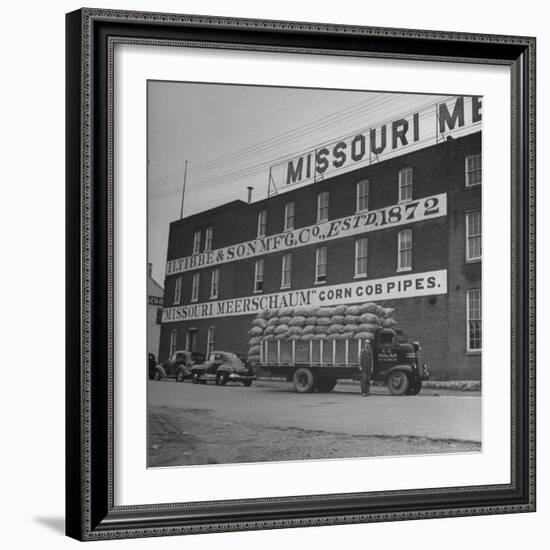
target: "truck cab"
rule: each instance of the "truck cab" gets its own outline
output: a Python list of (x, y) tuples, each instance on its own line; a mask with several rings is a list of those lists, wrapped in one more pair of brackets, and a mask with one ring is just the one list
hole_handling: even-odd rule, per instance
[(386, 383), (391, 393), (397, 395), (417, 395), (422, 387), (422, 379), (427, 377), (427, 371), (425, 365), (420, 364), (419, 354), (421, 349), (419, 342), (409, 342), (407, 336), (402, 329), (395, 328), (383, 328), (378, 331), (373, 342), (373, 380)]

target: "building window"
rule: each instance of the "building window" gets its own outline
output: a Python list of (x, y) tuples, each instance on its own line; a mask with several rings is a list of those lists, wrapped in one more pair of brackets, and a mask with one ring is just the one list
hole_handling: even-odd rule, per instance
[(198, 301), (199, 295), (200, 273), (195, 273), (194, 275), (193, 273), (192, 283), (192, 287), (191, 302), (195, 302)]
[(211, 277), (211, 281), (210, 298), (217, 298), (219, 293), (219, 278), (220, 272), (219, 268), (217, 268), (212, 271)]
[(264, 210), (259, 212), (258, 217), (257, 238), (266, 236), (267, 226), (267, 212)]
[(407, 271), (412, 269), (412, 229), (407, 229), (398, 232), (398, 264), (397, 271)]
[(208, 329), (207, 336), (206, 357), (208, 358), (214, 349), (215, 345), (215, 326), (210, 326)]
[(367, 277), (367, 262), (368, 238), (360, 238), (355, 241), (355, 277)]
[(479, 185), (482, 183), (482, 158), (480, 153), (475, 155), (467, 156), (465, 160), (465, 183), (466, 187), (469, 187)]
[(404, 202), (412, 200), (413, 178), (413, 171), (411, 167), (403, 169), (399, 173), (399, 202)]
[(194, 232), (193, 249), (193, 254), (198, 254), (200, 251), (201, 236), (201, 232), (202, 231), (198, 230)]
[(481, 316), (482, 312), (481, 293), (481, 289), (473, 289), (467, 291), (467, 324), (468, 322), (467, 347), (467, 351), (480, 351), (482, 346), (482, 327)]
[(466, 213), (466, 261), (475, 261), (481, 259), (482, 245), (482, 228), (481, 211)]
[(213, 231), (213, 227), (209, 227), (206, 229), (205, 236), (205, 251), (211, 251), (212, 249)]
[(254, 292), (263, 292), (264, 275), (264, 260), (260, 259), (255, 262), (254, 286)]
[(365, 211), (368, 210), (369, 200), (369, 189), (370, 185), (368, 180), (364, 180), (357, 183), (356, 190), (356, 206), (357, 212)]
[(292, 258), (292, 254), (285, 254), (282, 258), (282, 271), (281, 284), (281, 288), (289, 288), (291, 285)]
[(327, 222), (329, 218), (329, 191), (324, 191), (326, 192), (319, 193), (317, 199), (317, 223)]
[(170, 357), (171, 358), (177, 348), (177, 331), (178, 330), (174, 329), (170, 332), (169, 358)]
[(193, 328), (192, 329), (188, 329), (186, 335), (186, 350), (191, 351), (196, 351), (197, 329)]
[(295, 202), (290, 202), (285, 205), (284, 224), (284, 231), (286, 231), (294, 229), (295, 207)]
[(326, 282), (327, 253), (327, 247), (320, 247), (316, 249), (316, 262), (315, 279), (315, 283), (321, 283)]
[(181, 299), (182, 281), (182, 277), (177, 277), (175, 283), (173, 304), (175, 305), (180, 303)]

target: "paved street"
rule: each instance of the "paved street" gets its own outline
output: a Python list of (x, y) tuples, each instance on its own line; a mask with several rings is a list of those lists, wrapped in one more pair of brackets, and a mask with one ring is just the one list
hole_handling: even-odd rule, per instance
[[(271, 449), (267, 460), (347, 456), (374, 456), (385, 454), (411, 454), (441, 452), (479, 451), (481, 439), (481, 398), (479, 393), (467, 392), (423, 393), (418, 396), (397, 397), (387, 394), (386, 387), (374, 388), (375, 394), (365, 399), (357, 394), (357, 387), (340, 383), (332, 393), (296, 394), (290, 383), (260, 381), (248, 389), (238, 385), (217, 386), (165, 381), (157, 382), (149, 381), (149, 447), (150, 465), (261, 460), (267, 449)], [(280, 449), (280, 458), (273, 456), (273, 448)], [(280, 448), (291, 444), (294, 448), (285, 450)]]

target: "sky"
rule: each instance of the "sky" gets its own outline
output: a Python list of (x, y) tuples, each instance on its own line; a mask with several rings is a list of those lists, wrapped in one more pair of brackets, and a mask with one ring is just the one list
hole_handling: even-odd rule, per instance
[(253, 202), (267, 197), (270, 166), (285, 158), (325, 143), (432, 104), (444, 97), (431, 95), (233, 85), (177, 82), (149, 81), (148, 86), (148, 151), (149, 261), (153, 263), (153, 277), (163, 286), (164, 280), (169, 224), (180, 217), (182, 193), (186, 160), (187, 168), (183, 217), (236, 199), (247, 200), (247, 186), (253, 186)]

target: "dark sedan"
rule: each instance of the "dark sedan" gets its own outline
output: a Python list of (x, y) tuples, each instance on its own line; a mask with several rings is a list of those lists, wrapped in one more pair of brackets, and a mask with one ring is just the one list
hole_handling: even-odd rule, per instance
[(192, 383), (205, 383), (209, 381), (213, 381), (218, 385), (224, 386), (229, 382), (241, 382), (245, 387), (250, 387), (255, 377), (253, 370), (247, 363), (246, 356), (232, 352), (222, 351), (213, 351), (210, 355), (207, 361), (203, 364), (196, 364), (191, 369)]
[(152, 378), (155, 380), (160, 380), (164, 378), (175, 378), (178, 382), (182, 382), (187, 378), (191, 377), (191, 369), (194, 364), (199, 363), (203, 363), (205, 358), (204, 354), (184, 350), (173, 352), (169, 360), (156, 366), (153, 370), (153, 374)]

